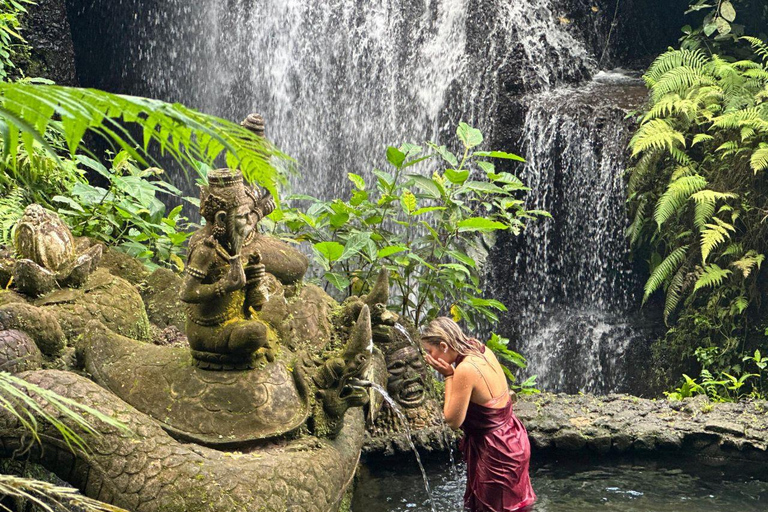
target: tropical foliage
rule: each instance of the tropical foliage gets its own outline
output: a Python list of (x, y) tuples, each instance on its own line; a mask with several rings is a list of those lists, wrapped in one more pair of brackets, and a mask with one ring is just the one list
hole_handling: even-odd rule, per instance
[(311, 205), (306, 212), (294, 209), (284, 211), (280, 221), (289, 229), (292, 239), (311, 242), (316, 262), (328, 284), (344, 292), (363, 293), (371, 286), (380, 266), (388, 267), (395, 291), (392, 306), (417, 325), (448, 311), (458, 320), (466, 320), (471, 327), (482, 321), (493, 323), (499, 321), (495, 313), (506, 309), (501, 302), (481, 296), (481, 266), (487, 239), (498, 231), (521, 232), (529, 221), (549, 214), (525, 210), (523, 198), (528, 189), (514, 174), (497, 170), (494, 160), (523, 161), (519, 156), (503, 152), (476, 150), (483, 140), (481, 132), (461, 122), (457, 130), (459, 152), (455, 155), (446, 146), (406, 144), (386, 149), (391, 171), (374, 170), (375, 181), (369, 183), (360, 175), (348, 174), (353, 187), (349, 200), (323, 200), (308, 196), (293, 196), (294, 200), (308, 201)]
[(630, 242), (637, 253), (647, 255), (650, 267), (650, 276), (645, 286), (644, 302), (660, 290), (664, 295), (664, 320), (670, 328), (666, 341), (684, 356), (693, 356), (696, 346), (717, 347), (719, 354), (712, 371), (740, 371), (744, 352), (755, 337), (756, 319), (760, 319), (760, 304), (765, 292), (761, 270), (768, 247), (767, 231), (768, 193), (766, 178), (768, 161), (768, 46), (758, 39), (744, 37), (743, 41), (753, 50), (753, 59), (737, 60), (695, 50), (671, 50), (659, 57), (644, 76), (651, 95), (650, 104), (630, 145), (636, 162), (629, 172), (629, 201), (633, 220), (629, 230)]

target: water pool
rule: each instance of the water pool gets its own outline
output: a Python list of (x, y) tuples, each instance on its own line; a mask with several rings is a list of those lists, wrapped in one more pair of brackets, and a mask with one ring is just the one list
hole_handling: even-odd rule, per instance
[[(551, 460), (535, 464), (531, 471), (534, 488), (539, 498), (534, 512), (718, 512), (722, 511), (759, 512), (768, 511), (768, 470), (762, 475), (748, 475), (740, 471), (706, 467), (684, 468), (665, 463), (645, 462), (641, 463), (613, 462), (595, 464)], [(352, 506), (352, 512), (431, 512), (421, 476), (415, 462), (403, 461), (393, 463), (383, 459), (377, 459), (362, 466)], [(461, 512), (461, 501), (464, 490), (464, 466), (458, 465), (458, 475), (452, 474), (451, 465), (444, 460), (436, 458), (424, 462), (432, 487), (436, 512)]]

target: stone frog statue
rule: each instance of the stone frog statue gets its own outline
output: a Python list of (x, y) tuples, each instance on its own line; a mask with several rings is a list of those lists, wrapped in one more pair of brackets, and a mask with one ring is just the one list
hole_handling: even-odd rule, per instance
[(242, 173), (228, 169), (218, 169), (208, 174), (209, 184), (201, 188), (201, 213), (207, 224), (193, 235), (190, 242), (185, 279), (180, 299), (187, 304), (186, 332), (195, 362), (200, 368), (229, 370), (251, 368), (253, 355), (258, 352), (269, 361), (275, 360), (274, 347), (265, 324), (253, 316), (269, 298), (265, 283), (265, 270), (257, 250), (245, 258), (242, 252), (254, 239), (258, 222), (275, 209), (274, 199), (268, 194), (262, 196), (244, 185)]

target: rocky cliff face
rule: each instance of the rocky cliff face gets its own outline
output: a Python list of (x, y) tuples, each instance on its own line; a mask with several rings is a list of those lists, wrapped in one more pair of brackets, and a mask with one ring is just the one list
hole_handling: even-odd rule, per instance
[[(65, 0), (37, 0), (36, 4), (28, 6), (28, 13), (22, 20), (24, 29), (23, 34), (31, 47), (30, 52), (19, 56), (18, 64), (25, 76), (46, 78), (55, 82), (60, 85), (74, 86), (78, 84), (75, 66), (75, 53), (70, 26), (67, 16)], [(98, 39), (93, 39), (92, 44), (98, 44)]]

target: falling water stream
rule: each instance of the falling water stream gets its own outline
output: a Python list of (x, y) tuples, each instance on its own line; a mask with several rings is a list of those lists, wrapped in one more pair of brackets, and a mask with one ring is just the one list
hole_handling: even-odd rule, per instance
[(405, 434), (411, 449), (414, 454), (422, 475), (424, 485), (430, 505), (431, 512), (437, 512), (434, 504), (434, 500), (428, 477), (418, 450), (412, 438), (411, 432), (408, 420), (401, 408), (397, 403), (387, 392), (385, 388), (373, 382), (365, 383), (382, 396), (382, 397), (395, 413), (400, 420), (405, 430)]

